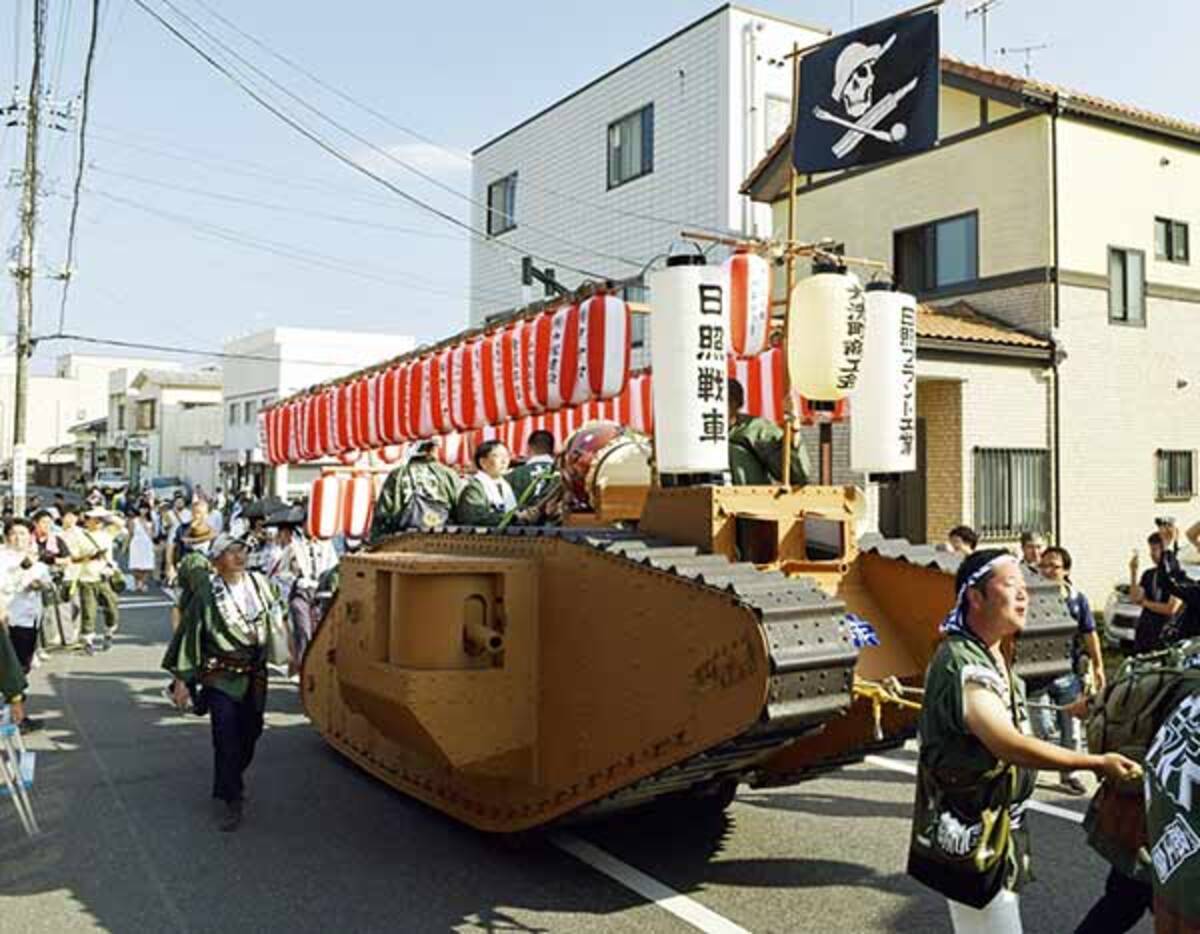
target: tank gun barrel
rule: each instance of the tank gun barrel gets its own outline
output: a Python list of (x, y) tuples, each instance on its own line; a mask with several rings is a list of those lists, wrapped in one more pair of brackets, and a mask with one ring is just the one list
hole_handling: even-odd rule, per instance
[(463, 642), (466, 652), (472, 656), (500, 654), (504, 647), (504, 638), (502, 633), (477, 618), (470, 618), (465, 621), (463, 627)]

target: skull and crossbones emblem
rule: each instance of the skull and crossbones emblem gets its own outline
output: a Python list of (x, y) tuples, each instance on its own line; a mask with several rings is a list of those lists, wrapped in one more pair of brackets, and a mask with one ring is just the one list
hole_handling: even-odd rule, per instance
[(904, 97), (916, 87), (919, 79), (915, 77), (897, 90), (875, 100), (876, 64), (894, 44), (896, 37), (894, 33), (884, 43), (871, 45), (855, 42), (848, 44), (840, 53), (835, 63), (831, 97), (840, 104), (844, 117), (819, 106), (812, 111), (816, 118), (844, 127), (847, 131), (834, 143), (832, 150), (839, 159), (848, 155), (867, 137), (894, 144), (903, 141), (907, 135), (907, 126), (898, 120), (885, 130), (877, 128), (896, 108)]

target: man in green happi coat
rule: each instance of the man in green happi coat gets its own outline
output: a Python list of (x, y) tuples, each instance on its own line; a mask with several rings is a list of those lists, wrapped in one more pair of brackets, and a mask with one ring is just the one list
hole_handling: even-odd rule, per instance
[(554, 437), (549, 431), (537, 430), (530, 434), (527, 443), (528, 455), (523, 462), (508, 472), (507, 479), (518, 504), (534, 503), (549, 492), (554, 482)]
[(974, 552), (963, 560), (956, 574), (956, 604), (942, 626), (944, 637), (928, 667), (919, 725), (920, 748), (908, 873), (947, 898), (954, 931), (1021, 931), (1018, 891), (1030, 877), (1031, 862), (1024, 812), (1035, 783), (1035, 769), (1091, 770), (1110, 780), (1125, 781), (1139, 774), (1138, 765), (1120, 754), (1086, 755), (1029, 736), (1024, 684), (1012, 671), (1010, 658), (1001, 645), (1024, 630), (1029, 597), (1018, 559), (1005, 550), (991, 549)]
[(5, 626), (0, 625), (0, 699), (10, 706), (11, 723), (20, 724), (24, 719), (24, 695), (27, 688), (27, 681)]
[(407, 462), (390, 473), (383, 484), (375, 505), (368, 541), (373, 545), (385, 537), (407, 529), (425, 529), (438, 528), (446, 523), (458, 499), (461, 485), (457, 473), (437, 459), (436, 446), (433, 441), (421, 441)]
[[(783, 429), (769, 419), (742, 413), (745, 403), (744, 389), (738, 380), (729, 378), (727, 395), (729, 424), (728, 444), (733, 485), (767, 485), (781, 482), (783, 471), (782, 461), (784, 434)], [(797, 432), (794, 438), (790, 469), (791, 485), (803, 485), (809, 482), (811, 469), (808, 453)]]
[(176, 677), (172, 692), (177, 706), (184, 710), (194, 692), (196, 713), (210, 713), (214, 754), (213, 797), (220, 803), (219, 828), (226, 832), (236, 830), (242, 819), (244, 785), (243, 774), (253, 758), (256, 742), (262, 730), (267, 688), (266, 661), (286, 658), (287, 652), (282, 603), (264, 575), (246, 569), (246, 542), (222, 533), (209, 548), (208, 563), (199, 555), (178, 569), (190, 598), (181, 608), (183, 617), (166, 651), (162, 666)]

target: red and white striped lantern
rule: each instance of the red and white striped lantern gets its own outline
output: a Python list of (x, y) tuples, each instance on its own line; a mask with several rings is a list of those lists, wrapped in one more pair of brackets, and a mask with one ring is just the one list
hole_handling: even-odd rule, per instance
[(739, 249), (726, 261), (726, 268), (729, 276), (730, 334), (732, 352), (738, 356), (755, 356), (767, 349), (769, 336), (770, 267), (766, 259), (755, 253)]
[(472, 341), (455, 345), (449, 352), (447, 382), (450, 407), (450, 422), (457, 431), (464, 431), (478, 426), (476, 410), (476, 387), (475, 383), (478, 342)]
[(345, 480), (342, 508), (342, 533), (348, 538), (362, 539), (366, 537), (370, 527), (374, 504), (374, 492), (371, 475), (363, 473), (355, 473)]
[(354, 449), (355, 445), (352, 439), (353, 422), (352, 387), (348, 384), (339, 384), (334, 391), (334, 404), (332, 408), (331, 430), (334, 453)]
[(342, 475), (327, 473), (316, 479), (311, 487), (306, 525), (306, 533), (310, 538), (327, 539), (331, 538), (339, 532), (342, 526), (345, 479)]
[(470, 435), (466, 432), (450, 432), (437, 439), (442, 461), (446, 464), (452, 466), (466, 467), (471, 465), (471, 456)]
[(402, 367), (393, 365), (379, 375), (376, 397), (376, 413), (375, 418), (381, 445), (398, 443), (405, 438), (398, 417), (398, 397)]
[(527, 400), (532, 411), (540, 412), (549, 409), (549, 363), (553, 326), (553, 312), (544, 312), (529, 322), (527, 333), (529, 337), (526, 343), (526, 354), (524, 371)]
[(410, 362), (408, 385), (408, 423), (411, 438), (426, 438), (432, 435), (432, 414), (429, 387), (429, 361), (427, 357)]
[(586, 368), (591, 396), (604, 399), (619, 395), (624, 388), (629, 373), (631, 349), (631, 315), (627, 304), (616, 295), (600, 294), (587, 299), (581, 306), (581, 345), (586, 331)]
[(449, 375), (450, 353), (448, 349), (434, 353), (429, 359), (428, 387), (430, 406), (430, 421), (433, 433), (442, 434), (453, 429), (449, 388)]
[(573, 404), (579, 373), (580, 312), (577, 304), (563, 305), (550, 314), (550, 331), (549, 354), (543, 370), (539, 371), (538, 380), (545, 382), (546, 407), (555, 410)]
[(522, 335), (525, 330), (525, 322), (517, 321), (504, 328), (501, 332), (501, 339), (503, 370), (503, 389), (509, 418), (519, 417), (527, 413), (528, 407), (525, 399), (521, 345)]
[(481, 360), (480, 375), (486, 425), (497, 425), (506, 420), (509, 412), (503, 386), (505, 369), (504, 365), (501, 332), (495, 331), (482, 338), (480, 350)]
[(777, 347), (750, 358), (730, 358), (728, 364), (729, 375), (737, 379), (745, 393), (745, 412), (752, 416), (760, 416), (776, 422), (782, 422), (784, 412), (783, 407), (784, 359), (782, 351)]
[(350, 385), (352, 419), (351, 428), (351, 439), (355, 448), (362, 449), (373, 447), (376, 442), (371, 439), (372, 406), (371, 387), (369, 380), (364, 377), (353, 380)]
[(630, 378), (629, 385), (623, 398), (629, 398), (629, 412), (627, 424), (634, 430), (648, 435), (653, 433), (653, 421), (652, 378), (650, 372), (644, 372)]
[(330, 434), (330, 409), (332, 401), (332, 393), (327, 389), (323, 389), (313, 396), (312, 416), (314, 421), (316, 434), (316, 457), (328, 456), (332, 451), (332, 440)]
[(280, 414), (278, 407), (272, 407), (260, 415), (262, 422), (262, 431), (265, 441), (265, 450), (268, 461), (273, 464), (282, 463), (278, 440), (278, 426)]

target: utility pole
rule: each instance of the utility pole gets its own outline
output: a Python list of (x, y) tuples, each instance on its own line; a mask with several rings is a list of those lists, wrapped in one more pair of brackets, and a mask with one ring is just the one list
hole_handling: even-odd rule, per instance
[(1003, 0), (981, 0), (967, 7), (965, 13), (967, 20), (976, 15), (980, 16), (982, 29), (982, 64), (988, 65), (988, 47), (987, 32), (988, 16), (992, 8), (1000, 4)]
[(27, 485), (26, 434), (29, 364), (33, 349), (32, 332), (34, 248), (38, 183), (37, 151), (41, 89), (41, 70), (44, 42), (45, 14), (45, 0), (35, 0), (33, 19), (33, 59), (27, 103), (26, 145), (20, 222), (21, 234), (18, 265), (16, 270), (18, 315), (17, 326), (13, 435), (12, 478), (13, 508), (17, 516), (25, 513)]

